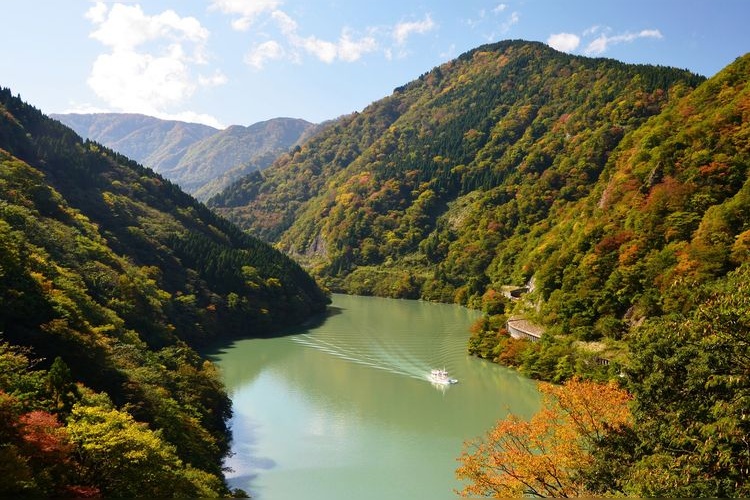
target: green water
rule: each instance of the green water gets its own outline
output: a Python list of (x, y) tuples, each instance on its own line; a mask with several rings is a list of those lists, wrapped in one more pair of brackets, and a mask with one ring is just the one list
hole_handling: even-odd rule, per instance
[[(283, 338), (241, 340), (214, 352), (212, 357), (219, 365), (234, 405), (233, 432), (233, 455), (225, 464), (233, 470), (227, 474), (230, 486), (242, 488), (258, 499), (374, 499), (393, 498), (438, 500), (456, 497), (454, 489), (461, 487), (454, 474), (464, 440), (479, 436), (510, 411), (527, 417), (538, 408), (539, 399), (534, 383), (505, 368), (466, 355), (467, 330), (479, 313), (456, 306), (415, 301), (335, 295), (328, 316)], [(445, 367), (459, 383), (446, 387), (434, 387), (427, 379), (430, 368)]]

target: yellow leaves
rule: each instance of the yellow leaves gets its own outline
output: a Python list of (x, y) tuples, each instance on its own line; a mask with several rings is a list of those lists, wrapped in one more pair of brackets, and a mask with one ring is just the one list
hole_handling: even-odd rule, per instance
[(731, 249), (732, 262), (739, 264), (750, 261), (750, 229), (737, 235)]
[(108, 191), (103, 191), (101, 195), (104, 202), (108, 207), (113, 208), (115, 207), (117, 200), (116, 195)]
[(457, 470), (457, 476), (470, 482), (460, 493), (464, 496), (484, 496), (503, 497), (529, 494), (560, 497), (579, 496), (587, 493), (578, 473), (593, 462), (592, 449), (597, 440), (604, 438), (609, 430), (631, 424), (632, 419), (629, 408), (630, 394), (613, 384), (604, 384), (574, 379), (561, 386), (541, 383), (540, 390), (543, 394), (542, 409), (527, 422), (512, 415), (501, 421), (488, 433), (485, 439), (468, 444), (459, 460), (463, 463)]
[(32, 270), (29, 274), (39, 285), (42, 290), (46, 293), (50, 293), (54, 289), (54, 285), (52, 281), (46, 278), (44, 274), (33, 271)]
[(266, 286), (270, 289), (279, 289), (283, 286), (281, 282), (278, 278), (272, 277), (265, 279)]
[(354, 198), (356, 194), (349, 192), (338, 194), (335, 199), (337, 205), (343, 206), (345, 207), (350, 205)]

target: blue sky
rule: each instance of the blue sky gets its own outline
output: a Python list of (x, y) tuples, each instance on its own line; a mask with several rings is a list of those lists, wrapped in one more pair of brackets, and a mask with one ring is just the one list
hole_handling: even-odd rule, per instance
[(278, 116), (296, 117), (318, 122), (359, 110), (436, 66), (482, 44), (508, 39), (540, 40), (568, 53), (686, 68), (709, 77), (750, 49), (750, 0), (236, 0), (146, 0), (134, 1), (58, 0), (10, 0), (2, 3), (3, 27), (0, 31), (0, 86), (6, 87), (46, 113), (75, 112), (138, 112), (163, 118), (202, 122), (219, 127), (235, 124), (247, 125)]

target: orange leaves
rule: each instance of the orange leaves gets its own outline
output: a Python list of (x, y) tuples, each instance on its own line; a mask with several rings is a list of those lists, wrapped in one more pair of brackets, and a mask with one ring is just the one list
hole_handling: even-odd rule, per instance
[(497, 424), (484, 439), (469, 443), (460, 458), (462, 464), (457, 470), (457, 476), (470, 482), (460, 493), (464, 496), (481, 496), (504, 497), (528, 494), (559, 497), (580, 496), (587, 492), (579, 474), (594, 462), (592, 451), (597, 441), (605, 437), (610, 430), (630, 425), (631, 416), (628, 404), (631, 395), (614, 385), (572, 379), (563, 386), (540, 384), (540, 390), (543, 394), (542, 409), (527, 422), (511, 415)]
[(516, 497), (529, 493), (542, 496), (575, 496), (583, 493), (583, 487), (574, 480), (571, 473), (582, 457), (572, 438), (571, 429), (556, 421), (554, 413), (544, 408), (527, 423), (512, 415), (501, 421), (488, 434), (485, 441), (474, 443), (472, 453), (464, 453), (460, 460), (464, 463), (457, 471), (457, 477), (471, 481), (460, 494), (466, 496)]
[(630, 425), (632, 417), (628, 405), (631, 397), (626, 391), (617, 387), (614, 383), (602, 384), (574, 378), (569, 381), (563, 386), (558, 386), (546, 383), (540, 385), (540, 389), (544, 395), (544, 407), (553, 407), (557, 405), (558, 418), (570, 421), (579, 437), (589, 444), (605, 436), (609, 429)]

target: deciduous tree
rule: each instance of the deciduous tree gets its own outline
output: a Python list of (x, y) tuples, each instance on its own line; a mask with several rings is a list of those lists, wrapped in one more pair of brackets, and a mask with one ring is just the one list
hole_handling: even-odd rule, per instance
[(571, 378), (565, 385), (540, 384), (543, 397), (541, 410), (527, 422), (512, 414), (501, 421), (482, 439), (469, 443), (459, 460), (462, 464), (457, 471), (457, 477), (470, 481), (460, 493), (464, 496), (476, 496), (507, 497), (525, 495), (566, 497), (586, 495), (586, 471), (595, 465), (596, 458), (593, 453), (597, 443), (610, 433), (630, 425), (631, 417), (629, 407), (630, 395), (613, 383), (604, 384)]

